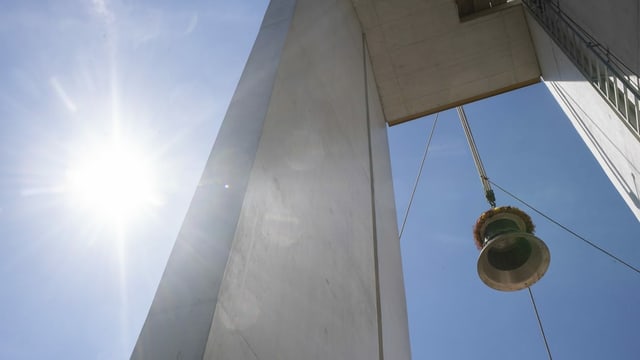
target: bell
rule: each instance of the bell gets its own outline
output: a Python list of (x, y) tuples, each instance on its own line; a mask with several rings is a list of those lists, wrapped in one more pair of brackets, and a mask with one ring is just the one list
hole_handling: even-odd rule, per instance
[(518, 208), (506, 206), (494, 208), (483, 213), (478, 220), (474, 229), (474, 237), (477, 247), (481, 250), (477, 265), (478, 275), (485, 284), (494, 289), (504, 291), (513, 291), (523, 289), (536, 283), (547, 271), (550, 261), (550, 253), (544, 242), (533, 234), (534, 226), (529, 216)]

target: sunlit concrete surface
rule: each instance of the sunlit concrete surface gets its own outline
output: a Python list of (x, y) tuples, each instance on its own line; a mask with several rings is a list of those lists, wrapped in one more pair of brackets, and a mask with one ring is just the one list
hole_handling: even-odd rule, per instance
[(132, 357), (136, 359), (410, 359), (406, 308), (385, 121), (358, 19), (350, 1), (280, 0), (271, 3), (259, 36), (226, 117)]
[(387, 121), (391, 124), (398, 123), (520, 87), (539, 81), (540, 72), (521, 4), (512, 2), (461, 20), (454, 0), (353, 0), (371, 49), (371, 58)]
[[(640, 220), (640, 140), (587, 80), (584, 76), (530, 15), (529, 21), (542, 71), (543, 80), (557, 101), (620, 194), (636, 217)], [(639, 39), (640, 33), (636, 33), (631, 39)], [(634, 43), (630, 40), (627, 45)], [(585, 179), (576, 179), (577, 182)]]
[(218, 298), (218, 294), (245, 194), (269, 105), (269, 100), (278, 69), (283, 46), (290, 26), (295, 1), (289, 0), (273, 1), (268, 9), (259, 34), (226, 115), (170, 257), (143, 328), (130, 359), (202, 359)]

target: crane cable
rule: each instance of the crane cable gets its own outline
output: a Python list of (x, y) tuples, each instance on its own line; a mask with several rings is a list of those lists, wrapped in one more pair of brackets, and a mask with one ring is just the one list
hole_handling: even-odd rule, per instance
[[(477, 147), (470, 128), (466, 115), (462, 106), (457, 107), (458, 114), (468, 142), (485, 194), (485, 197), (492, 208), (496, 208), (496, 203), (495, 194), (491, 187), (491, 183), (487, 175), (478, 152)], [(542, 322), (541, 318), (538, 311), (533, 293), (530, 287), (527, 288), (530, 298), (544, 343), (548, 356), (549, 360), (552, 360), (552, 356)]]
[(470, 129), (466, 115), (462, 106), (458, 106), (457, 109), (459, 117), (461, 122), (470, 148), (472, 153), (473, 159), (480, 177), (482, 185), (484, 189), (485, 193), (485, 197), (488, 202), (492, 208), (496, 208), (496, 202), (495, 195), (488, 180), (488, 178), (480, 157), (478, 152), (477, 147)]

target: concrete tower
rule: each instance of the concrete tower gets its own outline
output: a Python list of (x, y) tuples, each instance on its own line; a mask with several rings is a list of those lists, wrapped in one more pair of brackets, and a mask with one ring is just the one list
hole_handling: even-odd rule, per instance
[[(620, 0), (613, 3), (578, 0), (551, 1), (415, 0), (272, 0), (195, 194), (131, 359), (317, 359), (410, 360), (406, 307), (386, 132), (385, 127), (544, 80), (634, 213), (640, 218), (637, 181), (640, 162), (637, 73), (640, 69), (640, 11), (636, 0)], [(614, 17), (617, 29), (607, 28)]]

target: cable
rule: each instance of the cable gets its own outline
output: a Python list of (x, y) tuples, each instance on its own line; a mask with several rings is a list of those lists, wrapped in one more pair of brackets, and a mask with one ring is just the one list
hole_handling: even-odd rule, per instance
[(485, 193), (485, 197), (488, 202), (492, 208), (496, 208), (495, 195), (488, 181), (488, 178), (477, 149), (477, 146), (474, 140), (466, 115), (462, 106), (458, 106), (457, 109), (460, 120), (472, 154), (473, 159), (480, 177), (482, 185), (484, 189)]
[(533, 307), (538, 323), (544, 342), (547, 352), (549, 360), (552, 360), (552, 356), (551, 353), (547, 339), (538, 310), (536, 304), (532, 291), (530, 287), (527, 287), (529, 294)]
[(594, 248), (610, 257), (637, 273), (640, 274), (640, 269), (637, 268), (624, 261), (618, 257), (583, 237), (568, 228), (540, 211), (534, 207), (503, 188), (497, 184), (487, 178), (487, 181), (505, 193), (534, 211), (548, 220), (579, 239), (583, 241)]
[(433, 135), (434, 134), (439, 115), (439, 113), (437, 113), (430, 132), (426, 145), (419, 169), (410, 197), (408, 205), (406, 209), (399, 234), (399, 239), (401, 239), (404, 231), (409, 212), (410, 211), (415, 194), (423, 169)]
[[(491, 183), (505, 192), (505, 190), (490, 181), (486, 173), (476, 146), (466, 115), (462, 106), (457, 107), (458, 114), (466, 136), (481, 182), (485, 192), (485, 196), (492, 208), (496, 208), (495, 195), (491, 187)], [(552, 360), (552, 356), (537, 307), (535, 301), (533, 294), (529, 286), (527, 287), (533, 307), (545, 345), (549, 360)]]

